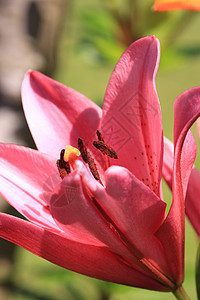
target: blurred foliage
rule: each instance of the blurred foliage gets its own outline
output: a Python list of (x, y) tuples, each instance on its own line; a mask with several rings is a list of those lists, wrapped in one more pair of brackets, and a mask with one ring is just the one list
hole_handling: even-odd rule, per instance
[(86, 59), (88, 58), (89, 61), (94, 60), (98, 61), (101, 63), (105, 61), (115, 62), (119, 55), (124, 49), (124, 45), (117, 41), (115, 37), (114, 33), (116, 26), (115, 21), (110, 15), (108, 11), (99, 9), (101, 10), (83, 10), (81, 17), (81, 21), (83, 25), (82, 30), (83, 30), (82, 34), (82, 38), (80, 40), (80, 45), (81, 53), (84, 54)]
[(79, 12), (80, 16), (81, 27), (79, 41), (79, 50), (89, 62), (96, 61), (100, 63), (104, 62), (108, 62), (112, 63), (123, 51), (126, 47), (139, 38), (149, 34), (159, 35), (160, 40), (163, 46), (167, 48), (174, 44), (177, 39), (183, 34), (188, 25), (194, 20), (194, 16), (197, 16), (197, 13), (193, 11), (187, 11), (165, 12), (160, 13), (152, 10), (152, 0), (99, 0), (99, 7), (93, 6), (88, 10), (87, 6), (83, 6)]

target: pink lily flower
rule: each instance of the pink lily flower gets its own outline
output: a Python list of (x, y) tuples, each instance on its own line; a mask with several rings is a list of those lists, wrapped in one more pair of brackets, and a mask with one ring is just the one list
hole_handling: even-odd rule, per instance
[[(189, 180), (186, 196), (185, 203), (185, 208), (186, 214), (189, 220), (196, 232), (199, 237), (200, 237), (200, 202), (200, 184), (199, 186), (200, 178), (200, 173), (198, 169), (194, 166), (193, 166)], [(164, 143), (164, 155), (163, 172), (163, 176), (171, 190), (172, 188), (172, 183), (173, 165), (174, 147), (172, 142), (165, 138)], [(193, 90), (194, 95), (198, 92), (198, 88), (193, 88), (195, 89), (190, 90), (190, 94)], [(200, 137), (200, 133), (199, 120), (197, 123), (197, 128), (199, 133), (199, 137)], [(185, 97), (188, 97), (187, 92), (186, 90), (185, 95)]]
[(200, 0), (156, 0), (154, 3), (154, 7), (153, 5), (154, 10), (159, 11), (177, 10), (181, 10), (179, 9), (186, 10), (200, 10)]
[[(23, 82), (22, 93), (23, 106), (29, 126), (39, 151), (20, 146), (8, 144), (0, 144), (0, 173), (1, 195), (24, 216), (29, 222), (0, 212), (0, 236), (62, 267), (96, 278), (132, 286), (154, 290), (180, 292), (184, 276), (184, 199), (188, 181), (195, 157), (195, 151), (191, 151), (195, 146), (194, 138), (188, 130), (200, 112), (200, 88), (194, 93), (188, 92), (187, 97), (181, 96), (176, 100), (175, 109), (174, 140), (175, 147), (173, 177), (173, 201), (169, 214), (165, 212), (166, 205), (162, 198), (161, 184), (163, 153), (163, 138), (160, 106), (155, 85), (155, 78), (158, 68), (160, 52), (159, 43), (155, 37), (149, 36), (136, 41), (124, 52), (114, 70), (108, 85), (102, 110), (83, 95), (35, 71), (28, 72)], [(190, 108), (194, 102), (196, 107)]]

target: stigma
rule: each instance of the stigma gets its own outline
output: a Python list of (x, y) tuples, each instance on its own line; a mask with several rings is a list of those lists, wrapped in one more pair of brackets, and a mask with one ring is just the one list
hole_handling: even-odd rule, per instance
[(69, 162), (69, 163), (73, 168), (74, 166), (74, 164), (76, 160), (77, 160), (80, 155), (80, 151), (76, 148), (71, 146), (72, 145), (67, 145), (65, 149), (63, 159), (65, 162)]

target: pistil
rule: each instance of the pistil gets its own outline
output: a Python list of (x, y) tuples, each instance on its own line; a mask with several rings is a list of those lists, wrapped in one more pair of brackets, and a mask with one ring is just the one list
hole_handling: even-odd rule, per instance
[(69, 162), (69, 163), (72, 167), (74, 169), (76, 168), (74, 164), (76, 160), (77, 160), (81, 153), (80, 152), (77, 148), (70, 146), (72, 145), (67, 145), (65, 149), (64, 156), (63, 158), (65, 162)]

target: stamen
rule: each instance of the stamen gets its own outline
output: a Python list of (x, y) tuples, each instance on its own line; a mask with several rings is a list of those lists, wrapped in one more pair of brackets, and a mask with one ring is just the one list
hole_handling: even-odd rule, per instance
[(94, 141), (93, 144), (97, 149), (101, 151), (103, 155), (106, 155), (112, 158), (117, 159), (118, 159), (118, 156), (115, 150), (108, 145), (101, 141)]
[(70, 165), (69, 162), (65, 162), (63, 159), (64, 153), (65, 150), (63, 150), (65, 149), (61, 150), (60, 154), (60, 158), (61, 159), (57, 160), (57, 166), (60, 176), (62, 179), (67, 176), (67, 174), (71, 173)]
[(104, 139), (102, 134), (98, 129), (96, 133), (97, 134), (98, 140), (104, 142)]
[(60, 160), (62, 160), (63, 162), (64, 158), (65, 149), (62, 149), (60, 153)]
[(100, 179), (100, 178), (96, 165), (94, 161), (94, 160), (89, 152), (88, 152), (86, 147), (82, 139), (80, 137), (78, 140), (78, 146), (81, 153), (81, 155), (83, 159), (88, 165), (92, 174), (96, 180), (102, 181)]
[(80, 151), (82, 157), (85, 162), (88, 163), (87, 149), (82, 139), (80, 138), (78, 138), (78, 147)]
[(57, 160), (57, 165), (60, 169), (65, 168), (66, 164), (67, 163), (62, 160)]
[(78, 146), (80, 150), (80, 151), (76, 148), (75, 148), (70, 145), (66, 146), (66, 148), (61, 150), (60, 154), (60, 158), (61, 159), (57, 160), (57, 164), (58, 170), (62, 179), (68, 174), (72, 172), (71, 171), (70, 165), (73, 169), (77, 169), (77, 167), (76, 162), (79, 155), (81, 154), (83, 159), (88, 165), (91, 172), (95, 179), (99, 181), (102, 184), (97, 168), (97, 167), (91, 155), (87, 150), (86, 146), (81, 138), (79, 138), (78, 141)]
[(91, 156), (89, 152), (87, 152), (87, 162), (89, 166), (91, 172), (96, 180), (100, 180), (100, 177), (95, 163), (93, 158)]
[(61, 179), (63, 179), (68, 175), (65, 169), (64, 168), (60, 169), (58, 165), (58, 168)]
[(69, 162), (66, 162), (65, 171), (66, 169), (67, 174), (70, 174), (71, 172), (70, 166)]

